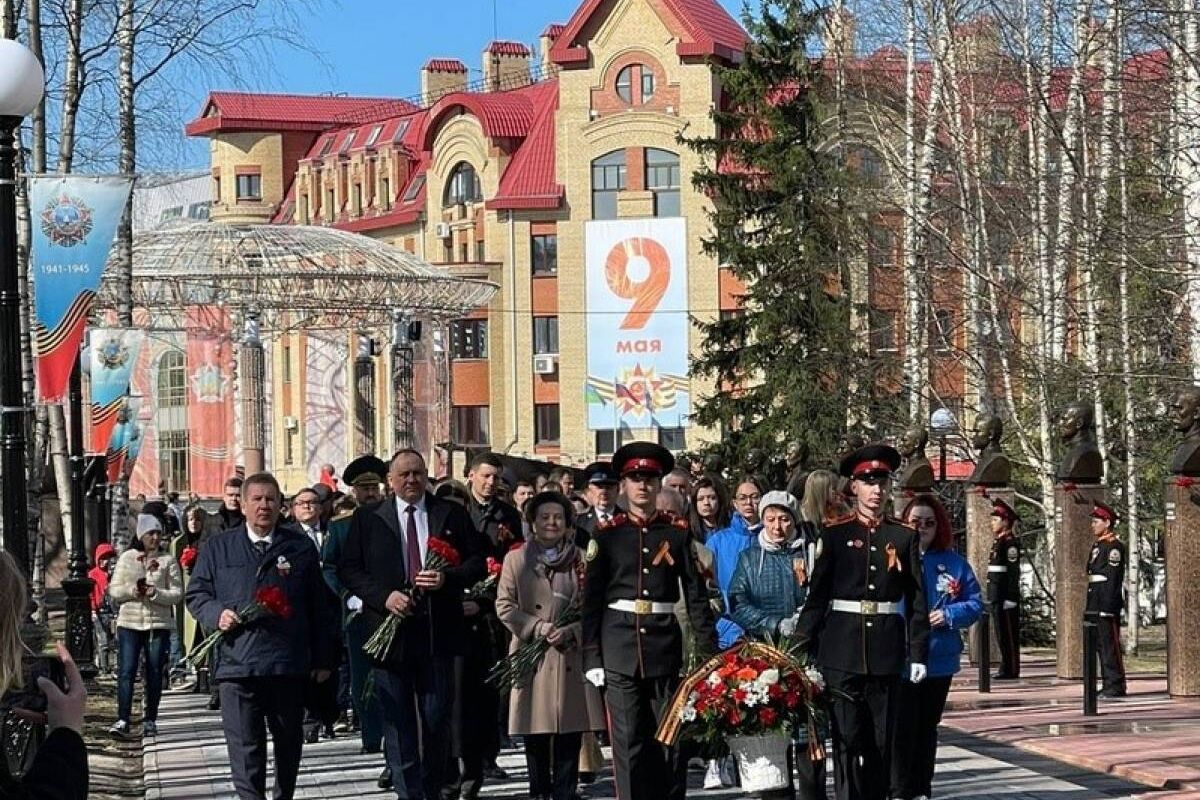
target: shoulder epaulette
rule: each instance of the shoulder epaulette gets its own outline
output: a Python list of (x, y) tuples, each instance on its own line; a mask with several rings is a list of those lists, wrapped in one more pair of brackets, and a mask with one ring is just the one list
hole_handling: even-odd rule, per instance
[(900, 519), (889, 515), (885, 515), (885, 522), (887, 523), (896, 525), (912, 531), (916, 530), (915, 524), (908, 522), (906, 522)]
[(666, 510), (659, 512), (660, 516), (668, 522), (673, 527), (683, 530), (688, 530), (690, 526), (686, 518), (679, 515), (672, 511)]
[(856, 516), (853, 512), (849, 512), (830, 519), (827, 524), (828, 526), (844, 524), (855, 520)]

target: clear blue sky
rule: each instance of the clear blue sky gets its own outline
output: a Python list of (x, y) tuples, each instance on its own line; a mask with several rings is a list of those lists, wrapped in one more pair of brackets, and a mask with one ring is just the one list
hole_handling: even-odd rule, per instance
[[(267, 55), (271, 68), (261, 74), (241, 74), (221, 85), (187, 87), (192, 98), (189, 120), (198, 113), (207, 89), (228, 89), (304, 93), (342, 93), (352, 95), (403, 97), (419, 92), (419, 68), (431, 57), (458, 57), (472, 70), (471, 79), (478, 78), (482, 48), (493, 39), (494, 29), (500, 38), (520, 41), (533, 46), (542, 30), (551, 22), (566, 22), (583, 0), (494, 0), (498, 16), (493, 28), (493, 0), (343, 0), (321, 4), (314, 14), (306, 15), (301, 35), (320, 58), (280, 45), (272, 48)], [(203, 142), (194, 142), (185, 147), (189, 166), (206, 167), (208, 154)], [(721, 0), (722, 4), (737, 17), (743, 0)]]

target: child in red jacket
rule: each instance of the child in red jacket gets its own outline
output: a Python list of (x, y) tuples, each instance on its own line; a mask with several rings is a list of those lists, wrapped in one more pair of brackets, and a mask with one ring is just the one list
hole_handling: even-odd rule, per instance
[(117, 611), (108, 594), (107, 590), (116, 561), (116, 551), (109, 543), (101, 543), (96, 546), (94, 553), (94, 567), (87, 573), (94, 583), (91, 595), (91, 604), (96, 640), (97, 665), (100, 671), (107, 674), (113, 672), (115, 666), (113, 656), (115, 637), (115, 623)]

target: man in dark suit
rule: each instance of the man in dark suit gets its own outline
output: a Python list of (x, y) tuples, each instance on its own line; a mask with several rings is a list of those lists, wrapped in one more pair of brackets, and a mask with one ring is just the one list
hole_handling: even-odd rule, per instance
[[(311, 541), (299, 531), (280, 523), (281, 494), (278, 482), (268, 473), (249, 476), (241, 487), (245, 522), (236, 528), (213, 535), (200, 551), (186, 591), (187, 608), (205, 629), (226, 631), (216, 674), (220, 695), (223, 727), (231, 764), (234, 789), (244, 800), (262, 800), (266, 795), (266, 734), (269, 727), (273, 739), (276, 771), (275, 800), (288, 800), (293, 796), (302, 750), (303, 699), (308, 679), (327, 682), (337, 662), (337, 622), (321, 572), (318, 555)], [(291, 612), (284, 616), (266, 615), (250, 621), (239, 620), (238, 612), (250, 604), (257, 590), (276, 586), (285, 592)]]
[(619, 492), (619, 481), (610, 462), (598, 461), (590, 464), (584, 470), (587, 500), (591, 505), (590, 509), (576, 518), (575, 545), (585, 551), (597, 527), (608, 523), (620, 510), (617, 506), (617, 499)]
[[(392, 493), (378, 504), (356, 509), (337, 573), (347, 592), (362, 599), (364, 618), (374, 629), (390, 614), (402, 618), (396, 637), (373, 671), (374, 691), (383, 716), (385, 753), (398, 797), (408, 800), (436, 800), (443, 784), (448, 756), (448, 726), (452, 701), (454, 657), (464, 654), (466, 634), (462, 603), (463, 592), (484, 577), (486, 571), (483, 541), (464, 508), (457, 503), (436, 498), (427, 491), (427, 471), (423, 457), (413, 449), (399, 450), (390, 463), (387, 480)], [(459, 565), (442, 570), (424, 570), (429, 540), (442, 539), (459, 553)]]
[[(465, 800), (473, 800), (478, 796), (484, 777), (502, 781), (509, 776), (495, 764), (500, 751), (501, 707), (507, 720), (507, 693), (502, 697), (487, 677), (494, 665), (507, 651), (508, 638), (494, 611), (495, 593), (493, 588), (478, 597), (463, 599), (463, 611), (467, 626), (467, 651), (455, 670), (457, 688), (453, 724), (453, 743), (447, 785), (442, 793), (443, 798), (461, 797)], [(469, 469), (467, 509), (476, 528), (486, 538), (484, 555), (502, 563), (510, 547), (524, 540), (521, 518), (516, 509), (498, 497), (504, 464), (496, 454), (488, 452), (475, 456)]]

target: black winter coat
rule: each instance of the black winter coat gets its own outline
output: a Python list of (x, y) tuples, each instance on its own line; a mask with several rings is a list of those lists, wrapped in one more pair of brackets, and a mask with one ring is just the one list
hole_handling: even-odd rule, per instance
[[(397, 669), (403, 664), (406, 650), (413, 649), (421, 655), (455, 656), (464, 654), (466, 632), (462, 608), (463, 593), (486, 575), (485, 553), (488, 547), (482, 534), (477, 531), (465, 509), (456, 502), (437, 498), (427, 492), (424, 498), (430, 537), (446, 540), (460, 555), (460, 565), (444, 570), (445, 582), (439, 590), (426, 594), (418, 613), (402, 622), (397, 636), (381, 666)], [(408, 591), (410, 587), (404, 560), (405, 542), (394, 496), (389, 495), (382, 502), (358, 508), (353, 515), (337, 574), (346, 591), (361, 598), (364, 604), (363, 619), (373, 631), (387, 616), (386, 600), (393, 591)]]

